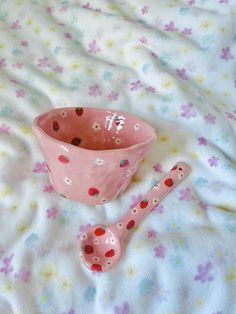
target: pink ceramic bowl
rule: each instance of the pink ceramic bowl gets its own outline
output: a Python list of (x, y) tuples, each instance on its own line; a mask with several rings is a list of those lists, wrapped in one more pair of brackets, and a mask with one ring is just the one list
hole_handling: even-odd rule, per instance
[(48, 166), (49, 176), (52, 185), (56, 192), (69, 199), (92, 205), (102, 204), (115, 198), (127, 188), (141, 161), (149, 151), (155, 140), (156, 136), (154, 129), (142, 120), (137, 117), (127, 113), (111, 110), (99, 108), (76, 107), (67, 107), (65, 108), (57, 108), (39, 115), (34, 119), (33, 128), (42, 150), (46, 162)]

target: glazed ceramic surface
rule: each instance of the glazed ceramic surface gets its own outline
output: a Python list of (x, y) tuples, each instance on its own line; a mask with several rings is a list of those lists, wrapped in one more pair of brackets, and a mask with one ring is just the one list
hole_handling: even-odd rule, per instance
[(99, 108), (76, 107), (67, 107), (65, 108), (57, 108), (45, 113), (41, 114), (34, 119), (33, 129), (36, 135), (40, 145), (46, 162), (48, 166), (49, 176), (52, 185), (56, 192), (69, 199), (92, 205), (102, 204), (115, 198), (127, 188), (141, 161), (149, 151), (154, 143), (156, 136), (154, 129), (149, 125), (139, 118), (128, 113), (118, 111)]

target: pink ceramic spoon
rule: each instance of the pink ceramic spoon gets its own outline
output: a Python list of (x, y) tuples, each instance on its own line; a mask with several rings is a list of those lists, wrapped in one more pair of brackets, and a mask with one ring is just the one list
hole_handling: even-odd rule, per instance
[(159, 204), (162, 199), (181, 182), (183, 178), (189, 174), (190, 170), (189, 166), (183, 162), (179, 162), (158, 182), (155, 185), (139, 204), (134, 207), (118, 222), (109, 226), (101, 225), (94, 225), (85, 233), (81, 237), (79, 243), (80, 256), (82, 260), (88, 268), (94, 271), (107, 271), (114, 267), (121, 258), (123, 249), (123, 242), (130, 230), (134, 228), (153, 208)]

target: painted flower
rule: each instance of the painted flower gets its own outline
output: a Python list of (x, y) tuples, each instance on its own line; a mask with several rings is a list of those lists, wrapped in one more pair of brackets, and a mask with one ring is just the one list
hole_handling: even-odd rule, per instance
[(173, 21), (168, 22), (170, 23), (164, 25), (165, 27), (165, 31), (171, 32), (178, 31), (178, 27), (177, 29), (176, 26), (175, 26)]
[(212, 156), (212, 157), (208, 159), (208, 164), (209, 162), (210, 167), (216, 167), (218, 164), (219, 158), (214, 156)]
[(89, 87), (89, 95), (95, 97), (102, 95), (102, 93), (98, 85), (96, 84)]
[(141, 11), (143, 15), (148, 13), (149, 11), (149, 7), (145, 5), (141, 10)]
[(140, 126), (141, 127), (139, 123), (137, 123), (134, 125), (134, 129), (135, 131), (140, 130)]
[(159, 246), (155, 247), (154, 248), (155, 255), (154, 256), (158, 258), (165, 258), (165, 256), (166, 248), (162, 245), (160, 244)]
[(137, 209), (136, 207), (132, 209), (131, 212), (133, 215), (138, 214), (139, 211), (138, 208)]
[(95, 132), (98, 131), (102, 130), (101, 129), (101, 127), (99, 123), (93, 123), (92, 128)]
[(203, 264), (199, 264), (197, 268), (197, 270), (198, 274), (193, 278), (197, 281), (200, 281), (201, 283), (205, 283), (205, 282), (214, 280), (214, 278), (212, 274), (210, 273), (213, 267), (212, 263), (209, 260), (205, 265)]
[(160, 163), (158, 163), (154, 165), (153, 168), (155, 171), (161, 173), (162, 171), (162, 167)]
[(132, 91), (137, 90), (141, 88), (143, 86), (139, 80), (135, 81), (130, 84), (131, 86), (130, 90)]
[(181, 197), (180, 195), (179, 200), (183, 201), (187, 201), (194, 200), (195, 198), (192, 194), (191, 189), (189, 188), (184, 189), (180, 190)]
[(93, 41), (89, 43), (89, 52), (92, 53), (96, 54), (97, 53), (101, 51), (101, 50), (98, 46), (96, 40), (93, 40)]
[(182, 111), (181, 116), (187, 118), (185, 119), (189, 119), (193, 117), (196, 117), (197, 115), (196, 111), (192, 108), (194, 108), (194, 105), (191, 103), (186, 104), (188, 105), (182, 105), (181, 107)]
[(231, 53), (229, 45), (228, 47), (224, 48), (222, 48), (222, 53), (220, 57), (226, 61), (228, 61), (235, 58), (234, 57)]
[(0, 69), (6, 67), (7, 65), (5, 61), (7, 59), (3, 58), (1, 59), (0, 60)]
[(30, 278), (31, 273), (23, 267), (23, 268), (20, 269), (18, 273), (15, 274), (15, 278), (18, 280), (20, 280), (24, 282), (28, 282)]
[(102, 159), (98, 158), (93, 162), (98, 166), (100, 166), (105, 165), (105, 161)]
[(116, 138), (115, 140), (115, 144), (118, 145), (122, 144), (121, 143), (121, 139), (120, 138)]
[(207, 141), (204, 137), (200, 137), (199, 139), (198, 137), (198, 144), (201, 145), (205, 145), (203, 146), (207, 145)]
[(58, 210), (54, 207), (47, 209), (47, 218), (50, 219), (56, 219), (58, 212)]
[(16, 90), (16, 97), (19, 98), (24, 98), (24, 97), (26, 93), (25, 91), (21, 89), (22, 90)]
[(185, 35), (192, 35), (192, 29), (191, 28), (187, 28), (185, 27), (183, 31), (181, 33)]
[(116, 101), (118, 98), (119, 94), (117, 92), (113, 91), (110, 91), (112, 92), (108, 95), (108, 99), (111, 101)]
[(65, 177), (64, 180), (65, 183), (69, 185), (73, 184), (72, 183), (72, 180), (67, 177)]
[(188, 75), (187, 77), (186, 69), (182, 68), (183, 69), (176, 69), (176, 75), (180, 78), (184, 80), (188, 80)]
[(215, 124), (216, 118), (216, 117), (209, 113), (210, 114), (205, 115), (204, 118), (207, 124)]
[(149, 230), (148, 231), (148, 238), (156, 238), (157, 232), (153, 229)]

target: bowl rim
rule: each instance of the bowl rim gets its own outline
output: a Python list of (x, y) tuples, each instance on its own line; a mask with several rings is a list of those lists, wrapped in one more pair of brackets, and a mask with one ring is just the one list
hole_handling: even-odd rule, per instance
[[(76, 150), (78, 153), (78, 149), (84, 152), (96, 153), (97, 154), (98, 152), (103, 154), (110, 153), (125, 151), (131, 151), (141, 147), (150, 145), (150, 149), (154, 143), (157, 138), (157, 136), (154, 128), (148, 123), (142, 119), (135, 115), (131, 114), (128, 112), (126, 112), (114, 109), (98, 107), (89, 107), (85, 106), (81, 107), (77, 106), (73, 106), (69, 107), (57, 107), (41, 113), (36, 116), (33, 120), (32, 128), (37, 137), (38, 132), (42, 134), (42, 136), (46, 138), (59, 144), (59, 145), (68, 146), (68, 151), (71, 150)], [(85, 148), (78, 146), (76, 146), (70, 143), (64, 142), (55, 138), (54, 138), (46, 133), (38, 124), (39, 119), (43, 116), (52, 112), (64, 111), (68, 110), (77, 109), (75, 108), (80, 108), (92, 110), (105, 111), (115, 112), (119, 114), (125, 114), (131, 117), (135, 118), (143, 124), (144, 124), (150, 129), (151, 133), (151, 134), (150, 138), (140, 143), (135, 144), (128, 147), (121, 148), (96, 150), (92, 149)]]

